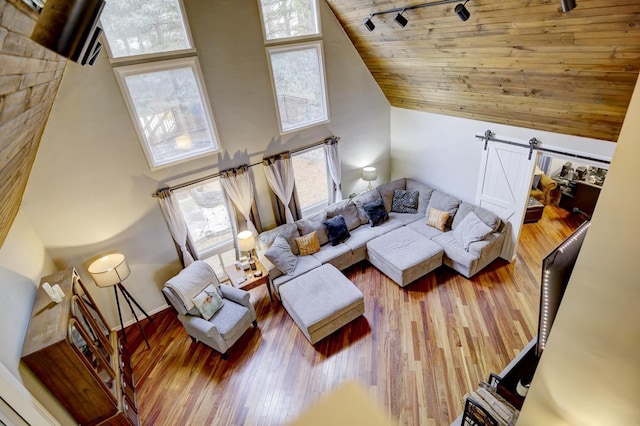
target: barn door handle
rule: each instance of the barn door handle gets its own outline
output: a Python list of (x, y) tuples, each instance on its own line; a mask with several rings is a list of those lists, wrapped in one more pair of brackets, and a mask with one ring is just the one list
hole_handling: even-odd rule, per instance
[(540, 141), (534, 137), (529, 140), (529, 155), (528, 160), (531, 160), (533, 150), (537, 148), (537, 147), (540, 143)]
[(490, 130), (486, 130), (484, 134), (484, 139), (485, 141), (484, 148), (485, 152), (487, 150), (488, 142), (494, 135), (494, 133)]

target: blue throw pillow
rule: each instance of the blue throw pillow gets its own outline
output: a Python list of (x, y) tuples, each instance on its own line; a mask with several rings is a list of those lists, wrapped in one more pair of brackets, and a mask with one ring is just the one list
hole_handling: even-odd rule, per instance
[(384, 201), (381, 197), (380, 199), (364, 205), (364, 209), (370, 221), (372, 228), (379, 225), (386, 221), (389, 217), (384, 205)]
[(349, 238), (350, 236), (344, 217), (342, 215), (338, 215), (334, 217), (323, 222), (327, 232), (328, 239), (332, 246), (335, 246)]

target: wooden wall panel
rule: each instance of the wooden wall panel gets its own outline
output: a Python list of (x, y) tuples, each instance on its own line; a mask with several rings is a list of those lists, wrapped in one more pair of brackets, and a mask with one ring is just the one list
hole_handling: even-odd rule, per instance
[(0, 201), (0, 247), (4, 241), (18, 211), (44, 128), (62, 77), (66, 60), (32, 41), (29, 37), (38, 16), (19, 0), (0, 0)]
[(403, 29), (393, 21), (394, 13), (372, 17), (376, 28), (370, 33), (363, 25), (363, 20), (373, 12), (419, 4), (421, 1), (375, 1), (327, 0), (327, 1), (392, 106), (599, 139), (616, 141), (640, 70), (640, 1), (577, 0), (578, 8), (562, 14), (560, 0), (503, 1), (499, 0), (471, 0), (465, 5), (472, 14), (468, 21), (462, 22), (453, 11), (456, 3), (411, 10), (404, 13), (409, 22)]

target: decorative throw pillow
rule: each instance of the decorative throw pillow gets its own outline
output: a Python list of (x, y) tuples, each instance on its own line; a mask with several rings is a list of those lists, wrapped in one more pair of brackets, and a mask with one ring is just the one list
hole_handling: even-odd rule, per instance
[(427, 225), (431, 226), (444, 232), (447, 221), (449, 217), (449, 212), (436, 209), (432, 207), (429, 210)]
[(394, 192), (391, 211), (401, 213), (417, 213), (418, 211), (419, 192), (414, 190), (394, 190)]
[(335, 246), (349, 238), (350, 236), (344, 217), (342, 215), (338, 215), (334, 217), (325, 221), (324, 223), (327, 233), (330, 242), (332, 246)]
[(388, 219), (389, 217), (384, 205), (384, 201), (381, 197), (375, 201), (364, 205), (364, 209), (369, 219), (370, 223), (372, 227), (378, 226)]
[(486, 236), (492, 232), (492, 228), (485, 224), (474, 212), (469, 212), (453, 231), (454, 236), (463, 246), (466, 251), (469, 251), (469, 245), (474, 242), (483, 240)]
[(295, 240), (300, 252), (301, 256), (311, 255), (320, 251), (320, 245), (316, 230), (312, 232), (301, 237), (297, 237)]
[(191, 299), (201, 315), (205, 320), (209, 320), (224, 304), (224, 302), (213, 284), (211, 284), (195, 297)]
[(293, 253), (286, 239), (279, 235), (275, 239), (271, 246), (264, 254), (267, 259), (282, 272), (286, 274), (291, 275), (297, 264), (297, 258)]

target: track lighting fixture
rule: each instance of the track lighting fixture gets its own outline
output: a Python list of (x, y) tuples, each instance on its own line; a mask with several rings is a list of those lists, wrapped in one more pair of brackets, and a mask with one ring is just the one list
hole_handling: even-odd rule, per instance
[(375, 29), (375, 25), (373, 23), (371, 19), (372, 16), (370, 16), (366, 18), (364, 22), (365, 27), (370, 31), (372, 31)]
[(561, 4), (563, 13), (569, 12), (577, 6), (576, 1), (577, 0), (561, 0)]
[(461, 3), (457, 4), (454, 10), (457, 15), (459, 16), (462, 21), (466, 21), (468, 20), (470, 16), (470, 12), (468, 10), (465, 5), (470, 0), (467, 0), (463, 3)]
[(398, 13), (395, 17), (394, 20), (400, 27), (404, 27), (407, 25), (408, 21), (408, 19), (401, 14), (404, 13), (404, 9), (403, 11)]
[[(461, 0), (439, 0), (429, 3), (423, 3), (401, 8), (395, 8), (372, 13), (362, 22), (368, 31), (372, 31), (376, 28), (371, 18), (377, 15), (381, 15), (391, 13), (397, 13), (393, 20), (402, 27), (406, 26), (408, 22), (408, 18), (403, 15), (405, 11), (414, 9), (447, 4), (454, 3), (458, 3), (454, 9), (455, 13), (459, 16), (462, 21), (466, 21), (470, 18), (470, 13), (465, 5), (469, 0), (464, 1), (464, 3), (460, 3)], [(564, 3), (573, 3), (575, 8), (575, 0), (562, 0), (564, 9)]]

